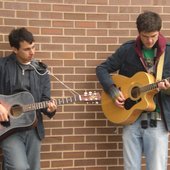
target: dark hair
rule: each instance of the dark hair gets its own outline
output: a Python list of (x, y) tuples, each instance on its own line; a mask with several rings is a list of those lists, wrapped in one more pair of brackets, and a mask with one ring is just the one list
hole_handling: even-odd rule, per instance
[(32, 44), (33, 41), (34, 43), (34, 38), (32, 33), (27, 30), (27, 29), (23, 27), (21, 28), (13, 29), (11, 32), (8, 37), (9, 41), (11, 47), (14, 47), (18, 49), (20, 48), (20, 42), (26, 41), (27, 42), (31, 44)]
[(162, 21), (161, 17), (157, 13), (149, 11), (145, 11), (145, 12), (140, 14), (137, 18), (136, 23), (139, 34), (141, 32), (149, 32), (160, 31), (162, 26)]

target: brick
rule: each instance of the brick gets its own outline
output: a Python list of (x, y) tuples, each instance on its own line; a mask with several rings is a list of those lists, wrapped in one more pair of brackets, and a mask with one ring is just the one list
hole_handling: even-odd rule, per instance
[(114, 29), (118, 28), (118, 22), (111, 22), (107, 21), (109, 22), (104, 21), (102, 22), (98, 22), (97, 25), (98, 28), (104, 28), (111, 29), (109, 28)]
[(116, 159), (112, 159), (106, 158), (108, 159), (98, 159), (97, 162), (98, 165), (113, 165), (111, 164), (117, 165), (117, 160)]
[(0, 17), (14, 17), (15, 15), (15, 11), (11, 10), (2, 10), (1, 8), (0, 13)]
[(97, 21), (95, 20), (99, 21), (103, 20), (107, 20), (107, 15), (105, 14), (87, 14), (86, 18), (87, 16), (87, 20), (94, 20)]
[(65, 60), (64, 62), (64, 66), (84, 66), (85, 64), (85, 62), (81, 60)]
[(83, 45), (65, 45), (64, 47), (64, 51), (85, 51), (85, 46)]
[(54, 5), (53, 8), (54, 11), (59, 11), (70, 12), (74, 12), (74, 6), (72, 5), (68, 5), (64, 4), (66, 5)]
[(134, 3), (131, 3), (131, 0), (112, 0), (111, 2), (110, 0), (110, 5), (120, 5), (118, 6), (123, 5), (130, 5)]
[(75, 54), (75, 58), (78, 59), (94, 59), (95, 58), (95, 54), (91, 52), (78, 52)]
[(85, 4), (85, 0), (77, 0), (79, 1), (75, 0), (65, 0), (66, 5), (67, 3), (70, 4)]
[(37, 11), (35, 10), (40, 11), (50, 11), (51, 9), (51, 5), (47, 3), (42, 4), (44, 3), (30, 3), (29, 5), (29, 9), (30, 11), (34, 10)]
[(95, 167), (87, 167), (87, 169), (85, 170), (107, 170), (107, 168), (102, 166), (101, 167), (99, 166)]
[(106, 157), (107, 154), (106, 151), (87, 151), (86, 154), (87, 158), (101, 158), (104, 157), (102, 158)]
[(82, 160), (75, 160), (75, 166), (84, 166), (95, 165), (95, 160), (89, 159), (84, 159)]
[(61, 158), (62, 155), (61, 152), (49, 152), (45, 153), (41, 153), (41, 159), (44, 160), (44, 159), (47, 160), (56, 159), (57, 157), (57, 159)]
[(59, 167), (69, 167), (73, 166), (73, 160), (56, 160), (58, 161), (54, 161), (50, 164), (52, 164), (52, 167), (58, 168)]
[(70, 35), (74, 36), (72, 35), (79, 36), (77, 35), (81, 36), (85, 35), (85, 30), (83, 29), (65, 29), (64, 32), (65, 35)]
[[(96, 135), (96, 136), (89, 136), (89, 135), (86, 137), (86, 140), (87, 142), (95, 142), (98, 143), (100, 141), (100, 142), (106, 142), (107, 141), (107, 137), (103, 135), (99, 136), (99, 135)], [(94, 152), (94, 155), (96, 152), (93, 151), (93, 152), (90, 152), (92, 156), (93, 155), (93, 152)], [(97, 158), (97, 155), (96, 155)], [(98, 153), (98, 152), (97, 153)], [(105, 152), (104, 152), (105, 153)], [(103, 154), (102, 155), (103, 155)]]
[(63, 141), (63, 142), (68, 143), (75, 143), (73, 144), (77, 143), (81, 143), (85, 141), (84, 137), (82, 136), (76, 136), (78, 135), (74, 136), (73, 135), (71, 136), (64, 136)]
[(27, 10), (28, 8), (28, 3), (16, 2), (6, 2), (4, 4), (4, 8), (6, 9), (8, 9), (19, 10), (17, 9), (21, 10)]
[(67, 158), (73, 159), (77, 158), (81, 159), (79, 158), (84, 158), (84, 152), (67, 152), (66, 153), (65, 152), (63, 156), (64, 158), (65, 159), (69, 159)]
[(28, 22), (24, 19), (4, 19), (4, 23), (7, 25), (12, 25), (10, 26), (17, 25), (21, 27), (26, 25), (27, 23)]
[(80, 44), (91, 44), (95, 43), (95, 38), (91, 37), (75, 37), (75, 43)]
[(49, 27), (51, 25), (51, 21), (47, 20), (30, 20), (29, 23), (30, 26), (37, 26), (38, 25), (42, 27)]
[(71, 20), (85, 20), (85, 14), (79, 13), (74, 14), (76, 13), (65, 13), (64, 15), (64, 19)]
[(84, 170), (84, 168), (79, 168), (81, 167), (75, 168), (76, 167), (72, 168), (71, 167), (67, 168), (63, 168), (63, 170)]
[(100, 13), (107, 13), (105, 14), (114, 13), (118, 13), (119, 11), (119, 7), (115, 6), (110, 6), (112, 5), (108, 6), (101, 6), (97, 7), (97, 11)]
[[(135, 23), (137, 15), (144, 10), (152, 10), (159, 13), (163, 20), (163, 25), (161, 33), (165, 34), (168, 41), (170, 40), (169, 21), (170, 2), (167, 0), (162, 1), (158, 0), (149, 1), (145, 0), (101, 0), (40, 0), (30, 0), (24, 1), (20, 0), (12, 1), (1, 0), (0, 5), (0, 33), (1, 31), (0, 40), (1, 44), (0, 51), (0, 57), (11, 54), (11, 48), (8, 43), (8, 34), (14, 28), (25, 26), (35, 35), (36, 45), (36, 53), (35, 58), (47, 64), (50, 72), (51, 86), (51, 93), (53, 98), (61, 99), (74, 96), (70, 90), (78, 93), (83, 96), (84, 92), (95, 91), (102, 93), (102, 87), (99, 83), (95, 73), (96, 66), (102, 62), (120, 47), (121, 44), (131, 39), (135, 39), (138, 34)], [(122, 126), (115, 125), (106, 118), (101, 107), (101, 102), (96, 103), (94, 102), (77, 101), (73, 103), (59, 105), (55, 116), (51, 119), (44, 115), (43, 117), (45, 129), (45, 137), (42, 142), (41, 157), (41, 170), (123, 170), (123, 161)], [(142, 170), (146, 169), (145, 164), (146, 158), (142, 157)], [(2, 152), (0, 149), (0, 167), (3, 157)], [(168, 170), (170, 165), (168, 161)], [(64, 86), (63, 83), (69, 87)]]
[(79, 6), (75, 6), (75, 11), (78, 12), (82, 12), (80, 13), (84, 12), (82, 13), (87, 12), (91, 12), (92, 13), (97, 12), (97, 7), (95, 6), (86, 6), (82, 5), (82, 7), (80, 4)]
[(105, 5), (109, 2), (107, 0), (97, 1), (99, 0), (87, 0), (87, 4), (91, 4), (100, 5)]
[(55, 151), (69, 151), (74, 149), (73, 144), (55, 144), (52, 146), (52, 150)]
[[(97, 51), (106, 51), (107, 50), (106, 45), (87, 45), (87, 51), (94, 51), (92, 52)], [(92, 61), (90, 65), (93, 65), (96, 63), (93, 64)]]
[(57, 135), (55, 136), (61, 135), (65, 135), (63, 134), (68, 135), (73, 134), (73, 129), (69, 128), (66, 128), (62, 129), (52, 129), (52, 135)]
[(75, 134), (94, 134), (95, 133), (95, 129), (93, 128), (76, 128), (75, 130)]
[(82, 121), (79, 120), (75, 121), (76, 120), (72, 120), (70, 121), (65, 121), (64, 123), (64, 127), (73, 127), (74, 128), (79, 127), (83, 127), (84, 125), (84, 121), (80, 120)]
[(68, 52), (65, 51), (61, 52), (53, 52), (52, 54), (52, 58), (55, 59), (73, 59), (73, 54), (74, 56), (73, 52)]
[[(39, 18), (39, 13), (38, 12), (28, 11), (18, 11), (16, 12), (17, 18), (22, 18), (29, 19), (27, 18), (34, 19), (32, 18), (37, 19)], [(26, 19), (26, 21), (27, 21), (27, 20)]]
[[(41, 12), (41, 19), (51, 19), (52, 20), (54, 19), (56, 20), (56, 19), (62, 19), (62, 13), (58, 13), (58, 12)], [(54, 27), (55, 27), (55, 24), (54, 24)], [(54, 21), (54, 23), (56, 22)], [(53, 22), (53, 21), (52, 21)]]
[[(57, 28), (59, 29), (53, 28), (43, 28), (41, 29), (42, 33), (42, 34), (47, 35), (62, 35), (63, 32), (62, 29)], [(46, 24), (47, 27), (48, 25), (48, 27), (51, 25)], [(43, 24), (45, 22), (44, 20)], [(48, 21), (48, 23), (49, 23), (49, 22)]]
[(52, 24), (53, 27), (57, 27), (68, 28), (72, 28), (74, 26), (74, 22), (72, 21), (53, 21)]
[(41, 161), (41, 167), (44, 168), (48, 168), (50, 165), (50, 161)]
[(51, 4), (56, 3), (63, 3), (63, 0), (40, 0), (44, 3), (53, 3)]

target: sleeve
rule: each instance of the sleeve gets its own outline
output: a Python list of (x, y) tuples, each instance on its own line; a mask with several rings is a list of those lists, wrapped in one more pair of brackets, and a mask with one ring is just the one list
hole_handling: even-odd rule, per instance
[(114, 96), (113, 91), (117, 91), (117, 89), (113, 82), (111, 74), (115, 73), (119, 72), (117, 71), (121, 68), (123, 61), (124, 63), (125, 50), (123, 44), (121, 47), (117, 49), (117, 51), (107, 58), (106, 61), (102, 62), (101, 64), (96, 67), (96, 75), (105, 92), (111, 94), (109, 95)]

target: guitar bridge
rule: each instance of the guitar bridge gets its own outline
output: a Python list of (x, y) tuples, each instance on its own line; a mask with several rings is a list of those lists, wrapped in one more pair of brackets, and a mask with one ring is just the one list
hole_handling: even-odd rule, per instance
[(1, 122), (1, 125), (5, 127), (9, 127), (10, 125), (10, 121), (3, 121), (5, 122)]

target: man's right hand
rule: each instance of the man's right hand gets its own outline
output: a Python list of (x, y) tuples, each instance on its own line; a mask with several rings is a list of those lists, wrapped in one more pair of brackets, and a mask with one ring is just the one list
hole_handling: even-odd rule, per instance
[(117, 107), (124, 108), (124, 106), (125, 98), (123, 94), (116, 86), (116, 85), (113, 84), (110, 88), (110, 89), (109, 93), (113, 101)]
[(124, 107), (125, 98), (122, 92), (120, 91), (119, 90), (119, 95), (114, 101), (116, 106), (121, 108), (125, 108)]
[(9, 121), (8, 114), (8, 112), (6, 108), (1, 104), (0, 105), (0, 122), (7, 121)]

